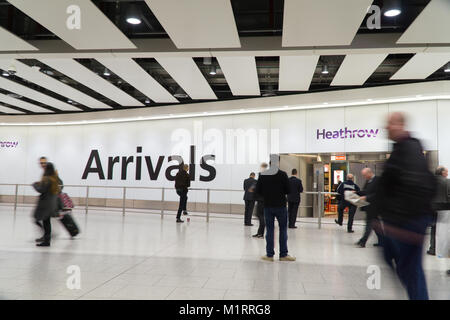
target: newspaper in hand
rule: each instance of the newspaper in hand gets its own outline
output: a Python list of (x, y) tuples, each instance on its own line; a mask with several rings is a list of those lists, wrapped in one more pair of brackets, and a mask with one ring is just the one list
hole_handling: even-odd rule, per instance
[(369, 205), (370, 203), (361, 199), (361, 197), (354, 192), (348, 190), (344, 192), (344, 196), (345, 200), (358, 207), (363, 207)]

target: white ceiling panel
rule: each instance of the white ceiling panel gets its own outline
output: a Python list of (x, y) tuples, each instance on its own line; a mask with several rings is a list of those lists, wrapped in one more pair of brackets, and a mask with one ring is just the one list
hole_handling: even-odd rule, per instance
[(156, 59), (158, 62), (170, 75), (183, 89), (192, 99), (217, 99), (216, 95), (192, 58), (186, 57), (161, 57)]
[(398, 40), (397, 43), (401, 44), (422, 43), (450, 43), (450, 0), (432, 0), (424, 9)]
[[(91, 1), (85, 0), (7, 0), (13, 5), (73, 47), (80, 50), (95, 49), (134, 49), (137, 47), (96, 7)], [(79, 26), (75, 25), (76, 19), (71, 19), (76, 16), (77, 12), (80, 12)], [(80, 11), (70, 11), (71, 7)], [(76, 28), (71, 27), (76, 26)]]
[(187, 1), (173, 0), (146, 0), (146, 2), (174, 43), (179, 48), (238, 48), (241, 46), (231, 4), (229, 0), (191, 0)]
[(232, 56), (234, 57), (217, 57), (221, 69), (234, 96), (247, 95), (260, 95), (260, 92), (255, 56), (247, 57)]
[(30, 111), (40, 113), (45, 113), (54, 112), (44, 108), (40, 107), (19, 99), (3, 94), (0, 93), (0, 103), (4, 103)]
[(312, 55), (310, 56), (280, 56), (279, 86), (279, 91), (308, 91), (319, 59), (319, 55)]
[(73, 59), (59, 59), (40, 59), (41, 62), (73, 79), (115, 102), (123, 106), (143, 106), (143, 104), (103, 78), (101, 77)]
[(363, 85), (366, 81), (373, 73), (389, 54), (356, 54), (354, 55), (346, 55), (333, 80), (331, 84), (336, 86), (343, 85)]
[(82, 92), (71, 87), (39, 71), (38, 69), (30, 67), (17, 60), (4, 59), (0, 59), (0, 69), (7, 69), (9, 66), (14, 65), (17, 71), (16, 76), (27, 80), (67, 98), (94, 109), (109, 109), (111, 107), (87, 95)]
[(5, 29), (0, 26), (0, 51), (10, 51), (31, 50), (38, 50), (37, 48), (31, 45), (27, 42)]
[(133, 59), (127, 58), (98, 58), (97, 60), (106, 67), (152, 100), (158, 103), (176, 103), (179, 101), (171, 95), (167, 90), (152, 77), (137, 63)]
[(374, 0), (342, 0), (338, 1), (334, 0), (284, 0), (284, 14), (282, 43), (282, 47), (313, 46), (350, 45), (370, 6)]
[(67, 103), (61, 101), (50, 96), (43, 94), (38, 91), (29, 88), (23, 85), (7, 79), (0, 76), (0, 88), (26, 97), (35, 101), (37, 101), (60, 110), (65, 111), (81, 111), (81, 109)]
[(417, 53), (401, 68), (389, 79), (393, 80), (414, 79), (424, 79), (426, 78), (450, 61), (450, 51), (445, 53)]
[(11, 114), (22, 114), (25, 112), (20, 111), (7, 107), (0, 105), (0, 112)]

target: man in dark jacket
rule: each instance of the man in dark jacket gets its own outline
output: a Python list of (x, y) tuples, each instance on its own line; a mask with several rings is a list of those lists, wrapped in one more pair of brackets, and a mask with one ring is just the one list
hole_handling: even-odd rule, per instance
[(254, 192), (257, 180), (255, 178), (255, 173), (251, 171), (249, 178), (245, 179), (243, 184), (244, 194), (243, 200), (245, 201), (244, 226), (253, 226), (252, 222), (251, 224), (252, 215), (255, 203), (255, 195), (254, 197), (255, 192)]
[[(375, 175), (370, 168), (365, 168), (360, 172), (366, 180), (365, 184), (362, 191), (359, 193), (362, 195), (361, 200), (369, 202), (369, 205), (362, 207), (361, 209), (366, 212), (366, 224), (365, 231), (361, 239), (357, 243), (357, 245), (364, 248), (369, 237), (375, 223), (379, 223), (376, 202), (376, 191), (378, 182), (378, 178)], [(382, 242), (382, 235), (378, 227), (375, 231), (378, 238), (378, 242), (373, 246), (380, 246)]]
[(180, 169), (175, 178), (175, 188), (178, 195), (180, 196), (178, 212), (177, 211), (176, 222), (181, 223), (185, 222), (181, 218), (182, 211), (184, 215), (187, 215), (186, 207), (187, 203), (188, 196), (187, 198), (188, 189), (190, 186), (190, 177), (188, 173), (189, 167), (186, 163)]
[(353, 174), (348, 174), (346, 180), (339, 185), (336, 191), (339, 195), (338, 212), (338, 219), (334, 221), (342, 227), (343, 221), (343, 216), (345, 208), (348, 208), (348, 215), (347, 232), (352, 233), (354, 232), (352, 228), (354, 216), (356, 211), (356, 206), (345, 200), (344, 195), (345, 191), (359, 192), (360, 190), (359, 186), (355, 184), (353, 180), (354, 178)]
[(290, 192), (288, 176), (285, 172), (278, 169), (275, 174), (267, 174), (261, 173), (256, 184), (256, 193), (264, 199), (264, 215), (267, 229), (266, 236), (266, 255), (261, 258), (267, 261), (273, 261), (274, 251), (274, 223), (275, 217), (278, 221), (279, 227), (279, 236), (280, 252), (279, 257), (280, 261), (295, 261), (295, 258), (288, 255), (287, 240), (287, 232), (288, 216), (286, 206), (286, 195)]
[[(256, 208), (256, 215), (259, 221), (259, 226), (256, 234), (251, 237), (263, 239), (264, 237), (265, 226), (264, 207), (264, 201), (263, 197), (255, 192)], [(262, 163), (260, 167), (260, 172), (258, 176), (258, 180), (262, 172), (263, 172), (268, 169), (268, 164), (266, 163)]]
[(384, 232), (383, 242), (384, 256), (387, 263), (394, 268), (402, 283), (406, 288), (410, 299), (428, 300), (428, 292), (422, 264), (422, 249), (426, 229), (431, 219), (431, 201), (435, 192), (435, 178), (428, 168), (421, 144), (417, 139), (411, 137), (405, 129), (405, 119), (402, 113), (395, 112), (389, 116), (387, 127), (389, 139), (395, 142), (392, 153), (385, 164), (383, 173), (380, 179), (377, 191), (377, 203), (383, 220)]
[(292, 176), (289, 178), (290, 192), (287, 196), (288, 204), (289, 224), (289, 228), (297, 228), (295, 225), (298, 213), (298, 208), (300, 204), (301, 200), (301, 196), (300, 195), (303, 191), (302, 181), (297, 178), (297, 171), (295, 168), (291, 170)]

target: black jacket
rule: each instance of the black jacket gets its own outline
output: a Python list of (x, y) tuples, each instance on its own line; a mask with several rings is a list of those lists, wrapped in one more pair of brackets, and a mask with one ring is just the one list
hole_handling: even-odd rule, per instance
[(39, 221), (44, 220), (55, 215), (55, 213), (57, 210), (57, 202), (58, 194), (60, 191), (58, 187), (58, 193), (51, 193), (51, 182), (50, 178), (44, 177), (41, 182), (37, 182), (32, 185), (35, 190), (40, 193), (39, 199), (36, 207), (34, 211), (34, 218)]
[(377, 202), (380, 214), (385, 221), (401, 227), (414, 221), (418, 218), (428, 214), (432, 213), (431, 202), (434, 196), (435, 192), (436, 183), (434, 175), (429, 171), (420, 141), (409, 136), (396, 143), (395, 142), (391, 155), (385, 164), (383, 173), (380, 179), (377, 191)]
[(359, 192), (360, 190), (359, 186), (355, 184), (352, 180), (346, 180), (340, 184), (336, 190), (337, 193), (339, 194), (338, 199), (340, 201), (345, 201), (344, 194), (345, 191), (354, 191)]
[(300, 193), (304, 192), (303, 191), (302, 181), (299, 179), (293, 176), (289, 177), (290, 192), (287, 196), (287, 200), (290, 202), (300, 202), (301, 198)]
[(377, 214), (376, 194), (378, 185), (379, 179), (377, 176), (373, 176), (372, 179), (368, 180), (365, 184), (362, 190), (359, 194), (359, 195), (367, 197), (366, 198), (367, 202), (371, 203), (370, 204), (361, 208), (362, 210), (367, 212), (367, 214), (374, 216), (378, 215)]
[(286, 196), (290, 191), (289, 180), (287, 174), (283, 170), (278, 170), (277, 174), (271, 175), (264, 175), (260, 174), (256, 186), (256, 193), (263, 198), (265, 208), (275, 208), (286, 207)]
[(254, 192), (257, 181), (256, 179), (250, 177), (246, 179), (245, 178), (243, 185), (244, 195), (243, 200), (255, 200), (255, 192)]
[(180, 169), (176, 175), (175, 180), (175, 189), (181, 189), (185, 191), (190, 187), (190, 177), (188, 173), (185, 170), (181, 169)]
[(436, 179), (437, 184), (436, 193), (433, 199), (432, 205), (434, 210), (450, 210), (450, 180), (442, 176), (437, 176)]

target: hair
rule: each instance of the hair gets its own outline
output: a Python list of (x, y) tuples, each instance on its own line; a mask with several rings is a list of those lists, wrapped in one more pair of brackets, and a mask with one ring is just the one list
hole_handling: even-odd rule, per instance
[(38, 159), (41, 160), (47, 160), (47, 157), (43, 156), (42, 156)]
[(48, 162), (45, 168), (43, 176), (42, 181), (48, 181), (50, 185), (50, 192), (53, 194), (58, 194), (60, 190), (58, 176), (53, 164), (50, 162)]
[(353, 180), (354, 179), (354, 175), (350, 173), (347, 174), (347, 179), (349, 180)]
[(255, 176), (255, 172), (251, 172), (250, 175), (251, 176)]
[(188, 164), (183, 164), (182, 168), (186, 171), (188, 170), (189, 166)]
[(435, 174), (438, 176), (442, 176), (443, 172), (446, 171), (446, 168), (442, 166), (438, 166), (435, 172)]
[(294, 168), (295, 169), (292, 169), (291, 173), (293, 174), (291, 175), (295, 175), (299, 172), (296, 171), (298, 170)]
[(267, 168), (268, 166), (268, 164), (264, 162), (261, 164), (262, 169), (263, 168)]

